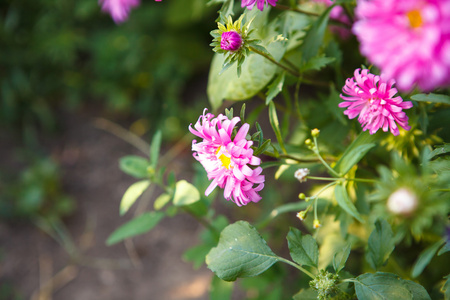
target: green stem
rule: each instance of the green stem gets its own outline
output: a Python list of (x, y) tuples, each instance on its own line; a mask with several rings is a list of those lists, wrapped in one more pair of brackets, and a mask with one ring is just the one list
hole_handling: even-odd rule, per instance
[(281, 64), (265, 53), (262, 52), (251, 46), (249, 47), (251, 51), (256, 53), (264, 57), (276, 65), (285, 70), (291, 74), (296, 77), (299, 77), (300, 75), (297, 71), (290, 68), (282, 64)]
[(314, 275), (307, 270), (302, 267), (299, 265), (293, 262), (288, 260), (281, 257), (278, 257), (278, 261), (279, 260), (292, 266), (296, 268), (301, 271), (307, 275), (312, 279), (316, 278), (315, 277)]
[(315, 149), (313, 149), (314, 153), (318, 156), (319, 159), (322, 163), (330, 172), (333, 176), (337, 177), (341, 177), (339, 174), (326, 163), (320, 154), (318, 145), (317, 138), (315, 137), (313, 137), (315, 146)]
[(376, 183), (379, 181), (371, 179), (355, 178), (347, 178), (343, 177), (339, 178), (323, 177), (309, 176), (306, 177), (309, 179), (317, 180), (330, 181), (342, 180), (347, 181), (363, 182), (372, 183)]

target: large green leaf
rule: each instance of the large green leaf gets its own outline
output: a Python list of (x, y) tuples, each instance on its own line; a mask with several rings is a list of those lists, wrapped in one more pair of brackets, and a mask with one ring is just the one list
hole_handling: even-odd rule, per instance
[(366, 254), (366, 259), (373, 269), (377, 270), (386, 263), (390, 255), (395, 247), (392, 230), (389, 224), (386, 220), (377, 220), (375, 223), (375, 228), (372, 232), (369, 238), (368, 243), (368, 248)]
[(258, 275), (266, 270), (280, 259), (274, 254), (265, 241), (260, 235), (255, 228), (245, 221), (239, 221), (228, 226), (222, 231), (218, 245), (210, 251), (206, 258), (206, 262), (209, 268), (220, 278), (226, 281), (233, 281), (240, 277), (249, 277)]
[(185, 180), (181, 180), (176, 183), (175, 196), (174, 194), (173, 204), (176, 206), (183, 206), (192, 204), (200, 200), (200, 194), (197, 188), (193, 185)]
[[(241, 67), (241, 74), (239, 78), (237, 75), (237, 64), (235, 64), (219, 75), (222, 69), (224, 60), (224, 55), (215, 53), (211, 65), (208, 82), (207, 92), (209, 100), (213, 109), (217, 109), (222, 103), (224, 99), (237, 101), (248, 99), (255, 95), (265, 87), (271, 80), (277, 71), (278, 67), (267, 59), (260, 55), (253, 53), (246, 57), (244, 62)], [(252, 27), (259, 30), (254, 37), (262, 40), (261, 46), (265, 47), (267, 50), (276, 61), (280, 61), (286, 50), (286, 41), (283, 39), (276, 39), (277, 33), (273, 28), (275, 25), (266, 26), (267, 18), (267, 11), (256, 13), (256, 8), (246, 17), (250, 19), (253, 13), (256, 17), (252, 23)], [(257, 24), (262, 24), (258, 28)]]
[(389, 273), (378, 272), (374, 274), (368, 273), (358, 276), (355, 283), (355, 289), (358, 299), (369, 300), (389, 300), (393, 299), (400, 300), (428, 300), (430, 298), (425, 289), (420, 285), (410, 281), (404, 280), (395, 274)]
[(120, 213), (121, 215), (125, 214), (134, 203), (142, 194), (149, 186), (151, 182), (148, 180), (143, 180), (133, 184), (127, 189), (122, 198), (120, 205)]
[(296, 262), (301, 265), (305, 265), (315, 267), (317, 268), (319, 252), (317, 243), (315, 239), (310, 235), (302, 235), (301, 231), (295, 228), (291, 227), (289, 232), (287, 236), (288, 245), (292, 259)]
[(359, 221), (364, 222), (356, 208), (349, 198), (347, 191), (343, 184), (337, 184), (335, 187), (335, 197), (337, 202), (340, 207)]
[(148, 160), (144, 158), (139, 156), (130, 155), (128, 156), (122, 157), (119, 161), (119, 168), (125, 173), (139, 179), (142, 178), (146, 178), (148, 175), (147, 169), (149, 165), (149, 161)]
[(413, 267), (411, 274), (412, 277), (414, 278), (420, 275), (425, 268), (430, 262), (432, 258), (436, 255), (436, 253), (443, 244), (445, 242), (441, 241), (438, 241), (424, 250), (419, 256)]
[(371, 135), (368, 131), (364, 131), (354, 140), (350, 146), (348, 146), (342, 157), (339, 159), (334, 168), (341, 176), (345, 175), (348, 171), (364, 157), (367, 152), (375, 146), (374, 142), (377, 138), (377, 134)]
[(106, 241), (107, 245), (112, 245), (119, 242), (123, 240), (137, 235), (142, 234), (147, 232), (156, 226), (164, 216), (164, 213), (160, 212), (147, 212), (133, 219), (120, 227), (113, 232)]
[(411, 96), (411, 99), (416, 101), (423, 102), (428, 102), (439, 103), (450, 104), (450, 96), (441, 94), (435, 94), (432, 93), (428, 94), (418, 94)]

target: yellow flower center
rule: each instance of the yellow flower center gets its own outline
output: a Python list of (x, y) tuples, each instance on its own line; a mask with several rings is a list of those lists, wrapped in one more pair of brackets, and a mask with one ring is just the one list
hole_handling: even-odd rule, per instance
[(410, 26), (413, 28), (417, 28), (421, 26), (423, 22), (422, 23), (422, 18), (419, 10), (412, 10), (407, 13), (408, 20), (409, 18)]
[[(222, 153), (218, 158), (222, 163), (222, 164), (226, 169), (230, 169), (231, 159), (231, 158)], [(219, 147), (216, 152), (216, 155), (220, 152), (221, 148), (222, 147)]]

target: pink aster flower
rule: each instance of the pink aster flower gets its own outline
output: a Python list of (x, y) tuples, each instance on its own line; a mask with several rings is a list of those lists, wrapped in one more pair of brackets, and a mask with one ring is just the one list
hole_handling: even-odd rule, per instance
[(242, 45), (243, 40), (240, 34), (234, 31), (226, 31), (228, 32), (223, 32), (221, 36), (221, 41), (220, 45), (223, 50), (231, 51), (235, 51), (239, 49)]
[(127, 20), (131, 9), (136, 7), (140, 5), (140, 0), (99, 0), (99, 4), (101, 5), (102, 11), (110, 14), (115, 23), (121, 23)]
[(374, 134), (378, 129), (382, 128), (384, 132), (391, 131), (395, 136), (399, 134), (399, 130), (396, 123), (406, 130), (410, 129), (408, 122), (408, 117), (401, 109), (408, 109), (413, 106), (411, 101), (405, 101), (399, 96), (393, 97), (398, 92), (393, 86), (396, 81), (392, 79), (387, 81), (379, 76), (369, 73), (369, 70), (365, 69), (360, 72), (360, 69), (356, 69), (352, 78), (348, 78), (345, 85), (342, 90), (347, 96), (339, 95), (345, 101), (340, 103), (338, 107), (346, 107), (344, 114), (352, 119), (359, 115), (358, 120), (362, 125), (364, 131), (369, 130), (370, 134)]
[(242, 0), (241, 5), (241, 7), (246, 7), (251, 10), (254, 6), (256, 4), (258, 9), (261, 11), (263, 11), (265, 5), (268, 6), (268, 4), (269, 4), (274, 7), (276, 6), (276, 2), (279, 0)]
[(403, 91), (408, 91), (416, 85), (424, 91), (430, 91), (434, 88), (448, 86), (450, 82), (450, 0), (359, 0), (356, 9), (356, 16), (360, 19), (353, 25), (353, 31), (360, 42), (360, 50), (373, 64), (380, 68), (385, 77), (396, 79), (398, 88)]
[(191, 124), (189, 127), (190, 132), (204, 140), (200, 142), (193, 140), (192, 147), (194, 154), (194, 158), (198, 160), (206, 170), (208, 177), (212, 182), (206, 190), (204, 195), (208, 196), (217, 186), (224, 189), (224, 196), (227, 200), (231, 200), (239, 206), (245, 205), (251, 202), (258, 202), (261, 198), (257, 192), (261, 190), (264, 186), (264, 175), (261, 175), (262, 167), (257, 167), (253, 169), (248, 165), (259, 166), (261, 162), (259, 158), (253, 155), (253, 150), (249, 147), (254, 143), (245, 139), (250, 125), (246, 123), (242, 125), (232, 141), (232, 133), (235, 126), (241, 119), (235, 116), (232, 120), (221, 114), (216, 117), (212, 114), (206, 112), (206, 108), (204, 112), (192, 129)]

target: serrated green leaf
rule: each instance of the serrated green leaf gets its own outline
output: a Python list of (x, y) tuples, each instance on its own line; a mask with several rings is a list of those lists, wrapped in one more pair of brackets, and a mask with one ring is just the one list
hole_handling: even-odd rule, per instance
[(284, 144), (279, 125), (279, 121), (278, 119), (276, 110), (274, 102), (270, 102), (269, 105), (269, 120), (278, 142), (283, 152), (286, 153), (286, 148), (285, 150)]
[(411, 292), (400, 277), (394, 274), (388, 273), (378, 272), (374, 274), (367, 273), (361, 275), (356, 278), (355, 289), (358, 299), (371, 300), (390, 300), (394, 299), (399, 300), (410, 300), (414, 298)]
[(142, 194), (149, 186), (151, 182), (148, 180), (143, 180), (133, 184), (127, 189), (122, 198), (120, 205), (120, 215), (121, 215), (125, 214), (134, 203)]
[(281, 72), (272, 83), (268, 86), (268, 90), (266, 93), (266, 105), (267, 105), (282, 91), (284, 83), (285, 77), (286, 72)]
[(173, 202), (175, 206), (184, 206), (192, 204), (200, 200), (200, 194), (197, 188), (193, 185), (185, 180), (181, 180), (177, 182), (175, 192), (174, 198)]
[(155, 210), (159, 210), (163, 208), (166, 204), (170, 202), (171, 198), (172, 197), (168, 194), (166, 193), (162, 193), (155, 201), (154, 204), (154, 208)]
[(339, 273), (345, 266), (347, 260), (351, 251), (351, 246), (349, 243), (347, 246), (340, 251), (335, 254), (333, 258), (333, 267), (336, 273)]
[(160, 151), (162, 137), (162, 133), (161, 130), (158, 130), (153, 136), (150, 148), (150, 158), (151, 166), (155, 169), (157, 165)]
[(126, 156), (121, 158), (119, 161), (119, 168), (125, 173), (139, 179), (142, 178), (146, 178), (148, 175), (147, 169), (149, 165), (149, 161), (143, 157), (131, 155), (130, 156)]
[(228, 226), (222, 231), (218, 245), (210, 251), (206, 258), (207, 265), (218, 277), (226, 281), (233, 281), (240, 277), (250, 277), (255, 276), (263, 272), (272, 266), (275, 262), (279, 261), (279, 257), (274, 254), (265, 241), (260, 235), (255, 228), (245, 221), (239, 221)]
[(305, 265), (315, 267), (317, 268), (319, 252), (317, 243), (315, 239), (310, 235), (302, 235), (301, 231), (295, 228), (291, 227), (289, 232), (287, 236), (288, 245), (292, 259), (296, 262), (301, 265)]
[(381, 267), (384, 266), (395, 247), (392, 230), (390, 224), (385, 220), (377, 220), (375, 223), (375, 228), (372, 232), (369, 238), (368, 243), (368, 248), (366, 254), (366, 259), (373, 269), (377, 270)]
[(209, 297), (209, 299), (220, 300), (227, 300), (231, 299), (232, 294), (234, 286), (234, 282), (229, 282), (222, 280), (216, 276), (213, 276), (211, 283)]
[(350, 200), (347, 192), (346, 189), (343, 184), (339, 184), (335, 186), (335, 197), (338, 204), (342, 209), (351, 215), (359, 221), (363, 223), (364, 222), (360, 215), (355, 206)]
[(340, 174), (343, 176), (348, 173), (348, 171), (364, 157), (367, 152), (375, 146), (374, 142), (377, 138), (377, 134), (370, 135), (368, 131), (364, 131), (354, 140), (350, 146), (348, 146), (342, 157), (339, 159), (334, 168), (338, 174)]
[(441, 241), (438, 241), (424, 250), (419, 256), (413, 267), (411, 272), (411, 276), (414, 278), (420, 275), (428, 264), (429, 264), (431, 260), (436, 254), (436, 253), (443, 244), (445, 242)]
[(137, 217), (126, 223), (114, 231), (107, 239), (106, 244), (109, 246), (119, 242), (125, 239), (148, 232), (157, 225), (164, 216), (164, 213), (160, 212), (147, 212)]
[(450, 96), (441, 94), (435, 94), (432, 93), (428, 94), (418, 94), (411, 96), (411, 99), (416, 101), (423, 102), (430, 102), (437, 103), (450, 104)]

